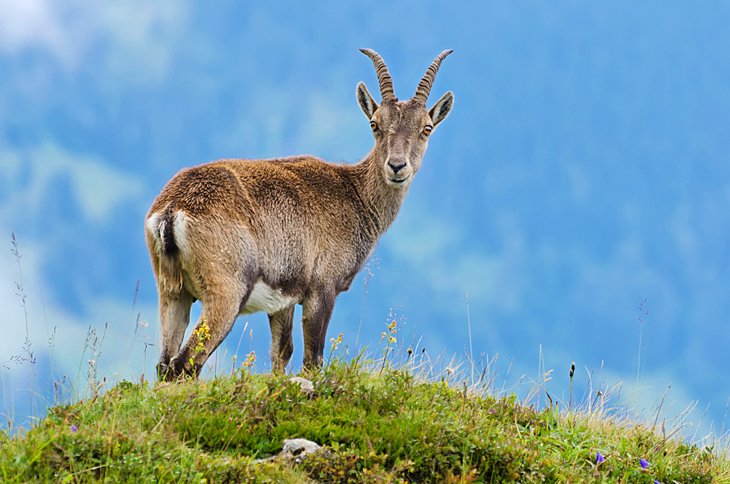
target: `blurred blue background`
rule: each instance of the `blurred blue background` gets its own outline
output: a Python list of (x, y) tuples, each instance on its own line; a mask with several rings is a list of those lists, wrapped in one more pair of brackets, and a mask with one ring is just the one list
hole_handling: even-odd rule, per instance
[[(456, 97), (454, 110), (435, 135), (400, 215), (349, 292), (339, 297), (328, 335), (343, 333), (346, 345), (378, 352), (380, 335), (391, 317), (400, 321), (400, 345), (416, 341), (434, 357), (499, 355), (500, 377), (508, 387), (521, 379), (541, 380), (543, 370), (554, 369), (551, 391), (564, 397), (570, 361), (576, 361), (578, 384), (586, 384), (589, 369), (608, 383), (625, 381), (648, 409), (671, 386), (668, 399), (678, 411), (695, 400), (700, 411), (693, 423), (722, 434), (730, 389), (727, 377), (730, 341), (730, 127), (730, 6), (725, 2), (476, 2), (445, 6), (442, 2), (380, 2), (361, 7), (347, 2), (217, 3), (0, 0), (0, 236), (6, 249), (0, 252), (0, 301), (3, 337), (0, 342), (5, 413), (17, 422), (43, 410), (29, 395), (52, 400), (49, 381), (65, 376), (78, 387), (87, 376), (90, 359), (109, 380), (153, 374), (158, 328), (155, 288), (141, 229), (147, 208), (164, 183), (180, 168), (224, 157), (267, 157), (306, 153), (334, 161), (356, 162), (373, 144), (368, 123), (355, 102), (355, 84), (362, 79), (377, 94), (374, 66), (356, 48), (372, 47), (386, 58), (400, 98), (410, 97), (430, 61), (445, 47), (456, 50), (439, 72), (430, 103), (451, 89)], [(218, 360), (256, 350), (258, 371), (267, 371), (269, 334), (265, 316), (241, 317)], [(23, 361), (26, 324), (16, 283), (22, 283), (35, 366)], [(101, 332), (108, 322), (106, 342), (93, 352), (85, 342), (89, 326)], [(18, 237), (22, 258), (19, 266), (11, 252), (11, 231)], [(301, 339), (295, 339), (294, 371), (301, 365)]]

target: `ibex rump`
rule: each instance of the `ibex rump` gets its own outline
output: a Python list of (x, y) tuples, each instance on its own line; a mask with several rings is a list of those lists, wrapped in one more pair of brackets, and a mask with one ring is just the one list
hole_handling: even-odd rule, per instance
[[(238, 314), (265, 311), (269, 316), (271, 335), (271, 359), (273, 371), (283, 371), (291, 358), (294, 304), (303, 305), (304, 367), (317, 367), (322, 361), (327, 328), (337, 294), (348, 289), (354, 277), (396, 215), (415, 174), (419, 168), (432, 130), (450, 113), (454, 95), (449, 91), (428, 111), (425, 104), (440, 63), (452, 51), (444, 51), (432, 62), (412, 98), (401, 102), (395, 97), (391, 77), (381, 57), (371, 49), (362, 50), (375, 64), (382, 98), (379, 106), (362, 83), (357, 84), (357, 101), (370, 121), (376, 145), (364, 159), (353, 165), (335, 165), (309, 155), (269, 160), (222, 160), (183, 170), (173, 177), (155, 200), (146, 218), (146, 238), (158, 287), (162, 333), (162, 346), (157, 375), (162, 379), (174, 379), (183, 374), (197, 375), (205, 362), (230, 331)], [(197, 299), (203, 303), (202, 316), (186, 344), (181, 345), (189, 321), (191, 304)]]

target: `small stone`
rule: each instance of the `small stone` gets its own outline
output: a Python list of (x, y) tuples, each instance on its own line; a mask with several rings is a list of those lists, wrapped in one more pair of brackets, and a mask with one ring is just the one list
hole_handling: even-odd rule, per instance
[(296, 438), (294, 439), (284, 439), (282, 452), (276, 455), (261, 459), (255, 459), (254, 464), (260, 464), (283, 459), (284, 460), (291, 461), (299, 465), (307, 456), (317, 452), (327, 452), (318, 444), (309, 440), (301, 438)]
[(294, 439), (285, 439), (283, 445), (283, 453), (295, 456), (315, 452), (322, 447), (318, 444), (309, 440), (301, 438)]
[(285, 439), (283, 445), (281, 456), (288, 459), (293, 459), (296, 464), (301, 463), (304, 458), (308, 455), (317, 452), (321, 449), (320, 445), (312, 441), (301, 438), (295, 439)]
[(313, 382), (305, 378), (301, 377), (293, 377), (288, 380), (290, 383), (294, 383), (299, 385), (303, 393), (304, 393), (310, 397), (314, 395), (315, 391), (314, 387)]

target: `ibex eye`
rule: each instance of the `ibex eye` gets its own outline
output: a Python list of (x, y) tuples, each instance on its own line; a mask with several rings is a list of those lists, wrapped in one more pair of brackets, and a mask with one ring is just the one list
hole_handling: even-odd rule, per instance
[(378, 128), (378, 126), (376, 122), (375, 121), (371, 121), (370, 124), (373, 131), (376, 131)]
[(423, 132), (425, 135), (429, 135), (432, 131), (434, 126), (428, 125), (423, 128)]

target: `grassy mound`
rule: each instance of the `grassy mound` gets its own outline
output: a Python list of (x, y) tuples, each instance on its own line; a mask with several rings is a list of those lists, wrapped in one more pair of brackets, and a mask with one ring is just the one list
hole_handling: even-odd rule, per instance
[[(402, 369), (366, 370), (356, 363), (333, 363), (312, 377), (316, 394), (308, 395), (284, 376), (254, 375), (242, 370), (232, 377), (220, 377), (213, 380), (153, 386), (123, 382), (95, 400), (50, 409), (48, 416), (30, 431), (12, 438), (3, 437), (0, 446), (0, 477), (3, 482), (51, 481), (202, 482), (274, 481), (379, 482), (415, 481), (458, 482), (729, 482), (730, 470), (727, 460), (710, 450), (663, 438), (640, 426), (621, 425), (610, 419), (584, 415), (568, 416), (524, 407), (511, 398), (484, 397), (437, 382), (425, 382)], [(281, 460), (255, 461), (279, 453), (284, 439), (300, 437), (312, 440), (326, 447), (326, 452), (305, 458), (300, 464)]]

